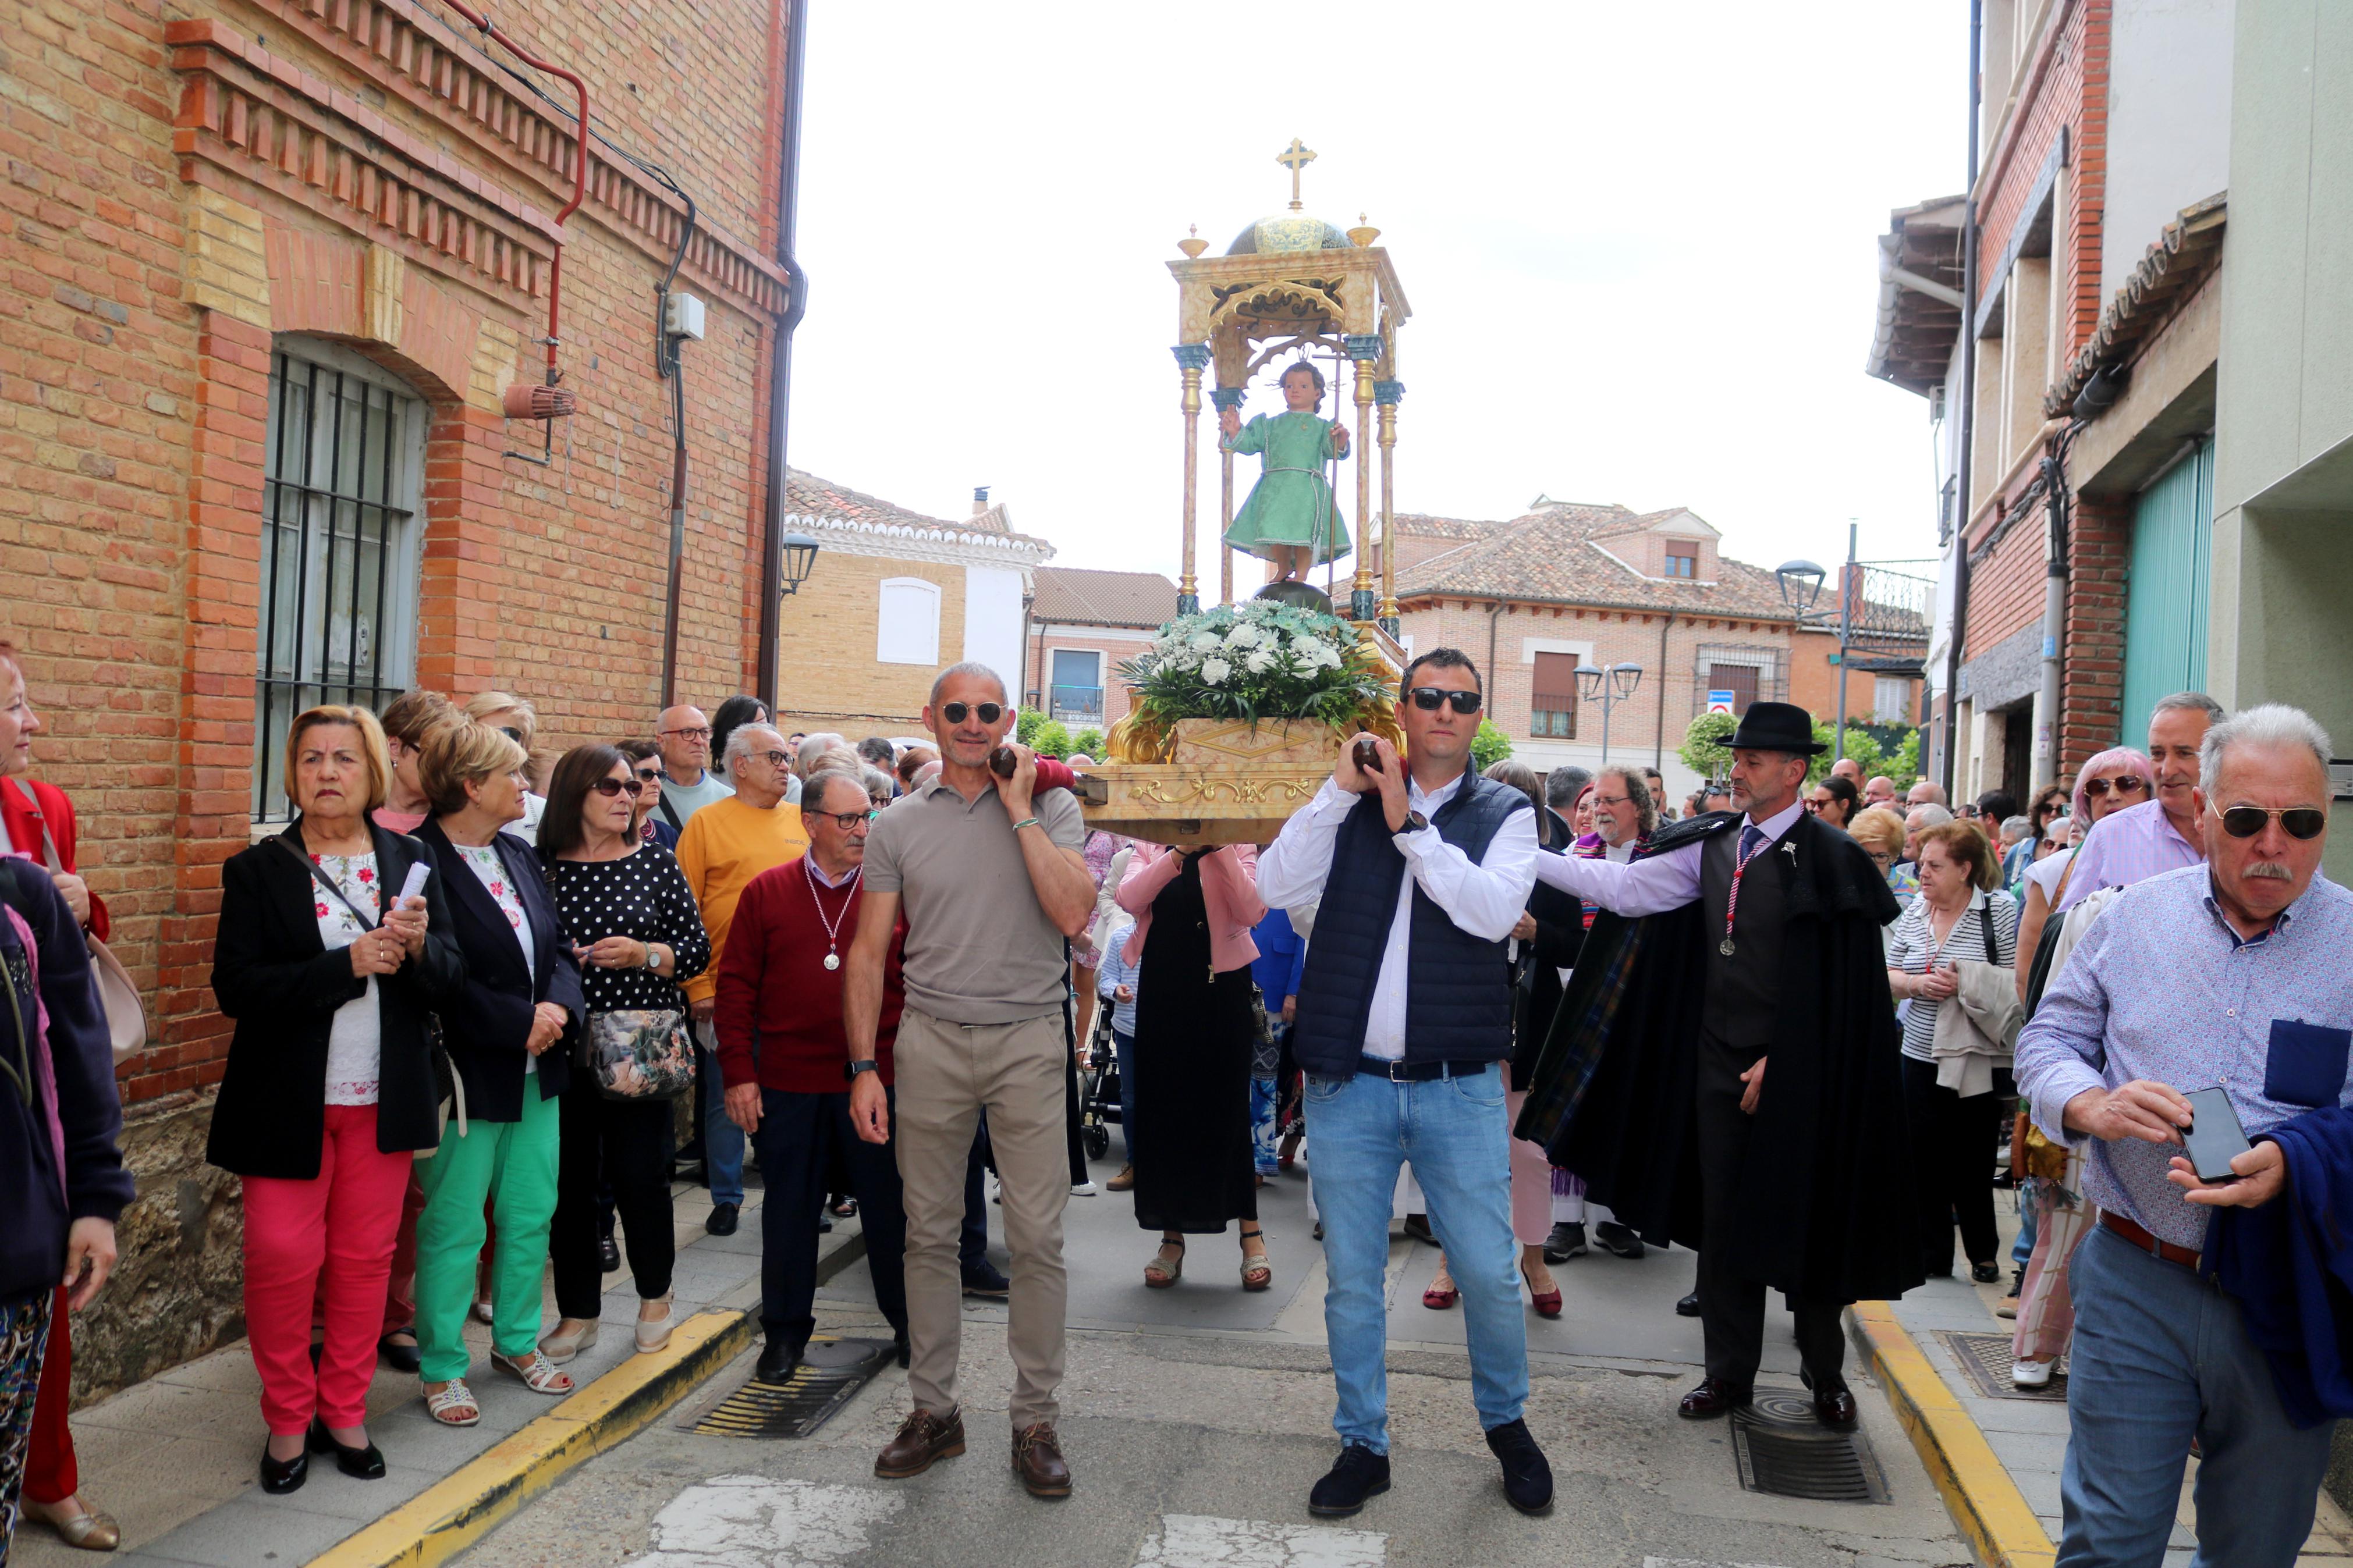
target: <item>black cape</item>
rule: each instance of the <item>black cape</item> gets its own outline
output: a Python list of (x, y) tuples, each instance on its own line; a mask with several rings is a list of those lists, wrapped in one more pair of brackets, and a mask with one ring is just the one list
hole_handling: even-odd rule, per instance
[[(1792, 1295), (1841, 1302), (1896, 1298), (1924, 1279), (1900, 1070), (1900, 1036), (1885, 973), (1881, 929), (1899, 910), (1882, 876), (1852, 838), (1804, 814), (1767, 859), (1783, 879), (1785, 974), (1754, 1136), (1747, 1142), (1730, 1268)], [(1516, 1135), (1545, 1145), (1553, 1162), (1583, 1178), (1589, 1196), (1651, 1242), (1699, 1247), (1703, 1231), (1695, 1140), (1695, 1079), (1706, 943), (1715, 940), (1699, 902), (1635, 921), (1604, 910), (1588, 933), (1570, 985), (1535, 1068)], [(1674, 825), (1654, 838), (1642, 858), (1672, 852), (1740, 821), (1723, 812)]]

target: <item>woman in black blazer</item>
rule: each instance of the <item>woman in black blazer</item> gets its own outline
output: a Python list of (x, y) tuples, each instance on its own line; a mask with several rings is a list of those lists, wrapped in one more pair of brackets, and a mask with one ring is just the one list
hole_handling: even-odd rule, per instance
[(471, 1426), (480, 1409), (463, 1379), (471, 1363), (462, 1332), (486, 1228), (485, 1205), (496, 1214), (491, 1363), (545, 1395), (568, 1394), (573, 1381), (538, 1351), (543, 1273), (557, 1193), (561, 1095), (570, 1080), (566, 1045), (584, 1012), (581, 979), (532, 847), (503, 828), (523, 817), (526, 753), (501, 731), (470, 721), (435, 731), (425, 742), (419, 779), (435, 814), (417, 831), (442, 876), (455, 934), (468, 959), (464, 992), (440, 1016), (463, 1111), (421, 1171), (426, 1201), (417, 1226), (417, 1331), (427, 1408), (444, 1426)]
[[(422, 844), (372, 824), (367, 814), (385, 801), (390, 773), (383, 732), (368, 711), (332, 705), (299, 715), (288, 737), (284, 783), (299, 816), (284, 834), (251, 847), (224, 864), (212, 984), (221, 1012), (237, 1022), (207, 1142), (209, 1162), (245, 1177), (244, 1304), (269, 1437), (260, 1466), (264, 1491), (291, 1492), (307, 1479), (306, 1433), (311, 1452), (333, 1448), (345, 1473), (370, 1479), (385, 1472), (363, 1424), (411, 1152), (435, 1146), (438, 1117), (427, 1033), (429, 1015), (460, 996), (465, 968), (438, 878), (428, 875), (421, 896), (399, 898), (413, 866), (427, 863)], [(314, 1295), (323, 1297), (324, 1342), (315, 1368), (309, 1355)]]

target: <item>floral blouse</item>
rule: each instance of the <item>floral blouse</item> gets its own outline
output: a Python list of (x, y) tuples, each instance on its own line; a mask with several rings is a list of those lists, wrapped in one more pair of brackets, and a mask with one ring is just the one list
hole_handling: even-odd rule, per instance
[[(339, 1006), (332, 1021), (325, 1080), (325, 1104), (360, 1106), (378, 1102), (381, 1039), (377, 977), (370, 975), (364, 994)], [(311, 859), (350, 902), (373, 921), (381, 919), (375, 856), (372, 852), (357, 856), (311, 856)], [(313, 883), (314, 909), (323, 946), (330, 951), (348, 948), (367, 927), (354, 914), (353, 909)]]
[[(504, 864), (494, 847), (453, 846), (504, 915), (514, 932), (522, 952), (528, 973), (536, 978), (535, 942), (529, 928), (528, 916)], [(525, 1055), (524, 1075), (535, 1075), (538, 1058)]]

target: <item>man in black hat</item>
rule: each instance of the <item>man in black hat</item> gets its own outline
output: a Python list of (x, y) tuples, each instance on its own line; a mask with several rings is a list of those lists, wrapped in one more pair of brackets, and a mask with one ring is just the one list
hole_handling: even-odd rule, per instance
[(1894, 1298), (1923, 1279), (1908, 1181), (1897, 1036), (1879, 932), (1898, 907), (1866, 854), (1848, 835), (1804, 811), (1799, 795), (1818, 744), (1807, 712), (1788, 703), (1753, 702), (1729, 742), (1734, 809), (1667, 826), (1632, 863), (1540, 856), (1542, 879), (1602, 906), (1536, 1069), (1517, 1135), (1537, 1142), (1648, 1241), (1695, 1247), (1706, 1375), (1680, 1403), (1685, 1418), (1714, 1417), (1749, 1402), (1762, 1352), (1767, 1288), (1781, 1289), (1794, 1310), (1802, 1366), (1819, 1419), (1842, 1428), (1856, 1418), (1842, 1371), (1841, 1308), (1855, 1300)]

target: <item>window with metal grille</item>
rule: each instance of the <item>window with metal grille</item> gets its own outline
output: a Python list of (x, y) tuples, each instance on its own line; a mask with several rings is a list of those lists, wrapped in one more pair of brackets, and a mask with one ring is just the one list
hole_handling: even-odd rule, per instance
[(296, 340), (279, 344), (269, 376), (259, 584), (260, 590), (253, 812), (258, 822), (284, 821), (292, 814), (283, 789), (282, 754), (291, 720), (308, 708), (327, 702), (378, 708), (411, 682), (417, 605), (417, 509), (427, 406), (379, 368), (332, 345)]
[(1577, 690), (1575, 671), (1579, 659), (1572, 654), (1538, 652), (1533, 656), (1530, 734), (1539, 738), (1575, 739), (1577, 725)]
[(1736, 717), (1743, 713), (1757, 698), (1759, 671), (1754, 667), (1743, 665), (1712, 664), (1708, 667), (1708, 689), (1713, 691), (1728, 691), (1732, 693), (1732, 710)]

